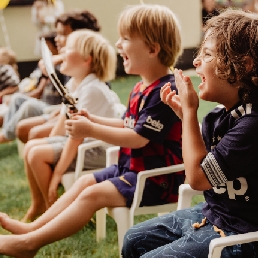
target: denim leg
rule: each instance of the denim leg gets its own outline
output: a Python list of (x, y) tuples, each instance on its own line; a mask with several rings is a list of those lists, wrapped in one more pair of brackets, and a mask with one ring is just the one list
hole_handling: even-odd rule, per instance
[(21, 93), (16, 93), (12, 95), (9, 105), (9, 109), (7, 113), (6, 112), (4, 116), (3, 127), (4, 127), (6, 123), (8, 123), (10, 120), (14, 115), (20, 107), (24, 101), (25, 101), (31, 98), (26, 95)]
[(20, 121), (27, 118), (42, 115), (44, 108), (49, 105), (37, 99), (33, 98), (29, 98), (24, 100), (24, 98), (16, 98), (13, 104), (10, 108), (10, 114), (9, 111), (7, 115), (4, 119), (3, 130), (2, 130), (4, 135), (7, 139), (11, 140), (15, 139), (15, 130), (18, 123)]
[[(196, 222), (201, 222), (203, 218), (202, 211), (203, 202), (190, 209), (181, 210), (152, 219), (136, 225), (129, 229), (124, 238), (124, 244), (122, 250), (122, 256), (125, 258), (156, 258), (164, 257), (183, 258), (193, 257), (200, 258), (207, 258), (209, 251), (209, 245), (212, 239), (220, 238), (220, 235), (214, 231), (213, 225), (208, 220), (204, 226), (198, 229), (193, 229), (192, 224)], [(221, 257), (226, 258), (231, 258), (235, 257), (240, 258), (252, 258), (257, 257), (257, 249), (256, 242), (244, 245), (238, 245), (227, 247), (223, 249)], [(223, 231), (227, 236), (235, 234), (233, 232)]]
[[(178, 240), (187, 232), (192, 229), (192, 224), (196, 222), (201, 222), (203, 216), (201, 211), (203, 203), (198, 205), (191, 209), (187, 209), (173, 212), (144, 222), (136, 225), (129, 229), (124, 238), (124, 243), (122, 251), (123, 258), (132, 258), (139, 257), (145, 254), (149, 254), (150, 251), (166, 245)], [(145, 257), (151, 257), (150, 255)]]

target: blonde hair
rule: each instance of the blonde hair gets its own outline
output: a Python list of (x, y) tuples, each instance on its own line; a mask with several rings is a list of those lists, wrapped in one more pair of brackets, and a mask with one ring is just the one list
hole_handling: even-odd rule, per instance
[(118, 29), (121, 36), (125, 35), (132, 36), (140, 36), (144, 40), (145, 44), (151, 48), (158, 43), (160, 47), (160, 51), (158, 57), (161, 63), (162, 64), (168, 67), (174, 66), (176, 62), (182, 51), (181, 44), (181, 36), (178, 21), (173, 12), (167, 7), (159, 5), (153, 5), (143, 4), (141, 5), (129, 6), (121, 13), (118, 24)]
[(116, 54), (114, 49), (106, 39), (100, 34), (91, 30), (83, 29), (84, 30), (79, 30), (72, 32), (69, 36), (69, 38), (72, 38), (75, 47), (82, 56), (86, 58), (90, 55), (92, 57), (91, 68), (91, 72), (95, 74), (100, 80), (105, 82), (111, 80), (115, 77), (116, 65)]
[(0, 64), (7, 64), (12, 66), (18, 75), (18, 67), (17, 63), (16, 56), (15, 52), (9, 48), (5, 47), (0, 47)]

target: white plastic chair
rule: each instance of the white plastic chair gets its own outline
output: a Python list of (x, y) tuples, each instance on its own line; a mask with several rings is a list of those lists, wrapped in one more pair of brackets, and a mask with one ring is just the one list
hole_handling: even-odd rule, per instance
[[(157, 213), (162, 214), (170, 212), (177, 209), (177, 203), (172, 203), (163, 205), (149, 206), (139, 207), (141, 201), (146, 179), (154, 176), (182, 171), (184, 170), (184, 164), (183, 164), (160, 168), (139, 172), (137, 178), (137, 183), (133, 202), (131, 208), (123, 207), (118, 207), (112, 208), (108, 207), (100, 210), (96, 212), (96, 240), (98, 241), (106, 237), (106, 214), (110, 215), (117, 223), (118, 240), (119, 252), (122, 249), (123, 239), (126, 232), (129, 228), (133, 226), (134, 222), (134, 216), (142, 214), (150, 214)], [(115, 146), (107, 149), (107, 167), (113, 164), (117, 163), (119, 147)]]
[[(241, 234), (214, 239), (210, 242), (209, 249), (209, 253), (208, 258), (217, 258), (221, 257), (221, 253), (223, 248), (227, 246), (230, 246), (238, 244), (242, 244), (250, 242), (258, 241), (258, 231), (254, 232), (253, 232), (242, 234)], [(189, 184), (181, 184), (179, 188), (178, 210), (190, 207), (193, 196), (197, 195), (201, 195), (204, 193), (201, 191), (197, 191), (192, 189)]]
[(66, 191), (71, 188), (71, 187), (77, 179), (81, 176), (86, 174), (90, 174), (94, 172), (102, 170), (105, 167), (101, 168), (87, 170), (83, 170), (84, 165), (85, 153), (88, 150), (97, 147), (106, 147), (109, 145), (108, 144), (100, 140), (95, 140), (93, 141), (88, 143), (80, 144), (78, 147), (78, 153), (76, 163), (76, 167), (75, 171), (69, 171), (62, 175), (61, 183), (64, 187), (65, 191)]
[[(62, 176), (62, 178), (61, 182), (65, 189), (67, 191), (79, 177), (85, 174), (90, 174), (94, 172), (102, 170), (105, 167), (101, 168), (94, 169), (88, 170), (83, 170), (84, 165), (85, 153), (88, 150), (95, 147), (106, 147), (112, 146), (100, 140), (96, 140), (91, 142), (87, 143), (80, 144), (78, 148), (78, 152), (75, 171), (70, 171), (66, 173)], [(126, 109), (125, 105), (124, 105), (120, 103), (116, 103), (114, 106), (115, 110), (115, 117), (117, 118), (121, 118)]]

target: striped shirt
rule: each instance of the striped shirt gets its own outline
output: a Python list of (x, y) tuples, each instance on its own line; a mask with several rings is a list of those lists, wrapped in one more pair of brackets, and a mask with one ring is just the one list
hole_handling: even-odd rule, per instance
[(20, 81), (19, 77), (15, 71), (12, 66), (8, 65), (0, 65), (0, 91), (1, 91), (11, 86), (18, 86), (18, 85)]

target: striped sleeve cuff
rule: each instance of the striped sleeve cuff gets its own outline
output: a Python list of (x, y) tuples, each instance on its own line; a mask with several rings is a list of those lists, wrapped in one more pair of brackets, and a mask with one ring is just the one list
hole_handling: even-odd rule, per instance
[(226, 182), (228, 181), (226, 177), (220, 167), (214, 156), (211, 152), (209, 152), (202, 162), (201, 165), (201, 166), (209, 181), (212, 186), (216, 186)]

